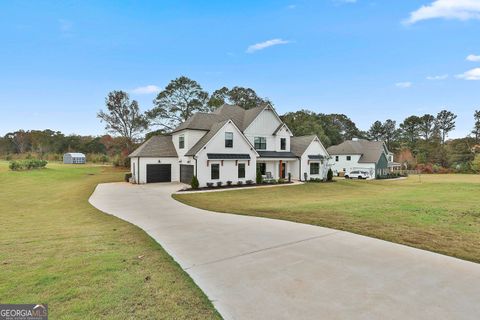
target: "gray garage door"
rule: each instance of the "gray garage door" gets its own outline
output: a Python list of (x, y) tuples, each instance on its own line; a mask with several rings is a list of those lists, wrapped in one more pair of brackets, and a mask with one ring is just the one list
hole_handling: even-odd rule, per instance
[(190, 184), (193, 176), (194, 174), (194, 166), (192, 165), (180, 165), (180, 181), (183, 183)]
[(171, 165), (169, 164), (147, 164), (147, 183), (164, 182), (171, 182)]

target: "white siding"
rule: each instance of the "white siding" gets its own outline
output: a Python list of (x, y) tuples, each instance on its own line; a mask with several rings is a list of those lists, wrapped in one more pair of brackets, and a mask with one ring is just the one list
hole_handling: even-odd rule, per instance
[[(330, 156), (332, 157), (331, 162), (331, 167), (335, 175), (341, 172), (349, 173), (351, 171), (357, 169), (362, 169), (367, 170), (372, 172), (372, 177), (374, 177), (375, 167), (375, 163), (360, 163), (358, 162), (361, 156), (362, 155), (357, 155), (351, 154), (351, 160), (347, 160), (347, 155), (335, 155), (333, 154)], [(339, 161), (335, 161), (337, 156), (339, 157)]]
[[(285, 126), (281, 128), (274, 137), (275, 137), (275, 151), (284, 152), (289, 152), (290, 150), (290, 141), (291, 133)], [(285, 138), (286, 140), (286, 148), (285, 150), (281, 150), (281, 138)]]
[[(311, 178), (317, 178), (321, 179), (325, 178), (328, 170), (328, 160), (324, 159), (323, 161), (317, 160), (309, 160), (308, 155), (321, 155), (327, 158), (328, 154), (323, 146), (319, 140), (315, 139), (307, 148), (301, 158), (301, 172), (297, 171), (297, 175), (301, 173), (300, 179), (303, 180), (306, 172), (307, 176), (307, 180)], [(319, 174), (313, 175), (310, 174), (310, 163), (320, 163)]]
[[(187, 151), (188, 152), (203, 136), (207, 133), (207, 131), (197, 130), (184, 130), (177, 132), (172, 135), (172, 141), (174, 145), (177, 152), (178, 157), (179, 157), (181, 161)], [(179, 138), (180, 136), (184, 136), (185, 140), (185, 144), (183, 149), (179, 149)]]
[[(267, 149), (265, 150), (272, 151), (277, 151), (277, 137), (272, 134), (279, 126), (282, 122), (278, 118), (272, 110), (263, 110), (257, 117), (249, 126), (244, 132), (245, 135), (252, 145), (254, 145), (254, 137), (266, 137)], [(279, 141), (278, 146), (279, 148)]]
[[(255, 181), (256, 175), (256, 154), (254, 150), (242, 136), (242, 133), (230, 122), (217, 132), (217, 133), (207, 144), (205, 149), (200, 150), (197, 155), (197, 177), (201, 187), (206, 186), (207, 181), (215, 183), (219, 180), (224, 184), (228, 181), (232, 181), (234, 184), (240, 180), (244, 182), (247, 180), (251, 180)], [(250, 166), (246, 160), (239, 161), (239, 163), (245, 163), (245, 178), (239, 179), (238, 176), (238, 168), (235, 160), (224, 160), (222, 166), (222, 161), (218, 160), (212, 160), (208, 161), (207, 153), (250, 154)], [(211, 180), (211, 164), (213, 163), (220, 164), (220, 179), (216, 180)], [(225, 132), (233, 132), (233, 148), (225, 148)]]
[(147, 164), (171, 164), (171, 180), (175, 182), (179, 182), (179, 166), (177, 158), (160, 158), (140, 157), (140, 179), (138, 179), (138, 163), (137, 165), (138, 158), (134, 157), (136, 158), (131, 158), (131, 168), (132, 176), (135, 182), (142, 184), (146, 183), (146, 176)]

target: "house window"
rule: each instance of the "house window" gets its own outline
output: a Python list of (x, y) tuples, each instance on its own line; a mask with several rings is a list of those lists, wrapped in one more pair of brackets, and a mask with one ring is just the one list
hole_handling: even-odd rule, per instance
[(351, 156), (346, 156), (346, 160), (349, 161), (351, 160)]
[(319, 163), (310, 163), (310, 174), (313, 175), (318, 175), (319, 173)]
[(211, 179), (214, 180), (218, 180), (220, 175), (220, 168), (219, 164), (211, 164)]
[(339, 156), (335, 156), (335, 161), (338, 162), (339, 160)]
[(261, 174), (262, 175), (266, 175), (266, 163), (257, 163), (257, 172), (258, 170)]
[(231, 132), (225, 132), (225, 147), (228, 148), (233, 148), (233, 133)]
[(260, 150), (266, 150), (266, 138), (264, 137), (255, 137), (254, 140), (254, 145), (255, 149)]
[(280, 149), (282, 150), (286, 150), (286, 138), (281, 138), (280, 141)]
[(184, 149), (185, 145), (185, 138), (184, 136), (180, 136), (179, 139), (179, 149)]
[(238, 166), (238, 178), (245, 178), (245, 163), (239, 163)]

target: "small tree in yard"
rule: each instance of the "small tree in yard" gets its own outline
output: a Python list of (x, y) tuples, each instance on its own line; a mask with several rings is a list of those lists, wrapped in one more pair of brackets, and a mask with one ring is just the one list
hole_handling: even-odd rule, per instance
[(332, 181), (333, 179), (333, 172), (331, 168), (330, 167), (327, 173), (327, 181)]
[(198, 189), (199, 187), (199, 183), (198, 179), (195, 175), (192, 177), (191, 184), (191, 188), (194, 189)]
[(257, 184), (262, 184), (263, 182), (263, 177), (260, 170), (257, 170), (256, 181)]

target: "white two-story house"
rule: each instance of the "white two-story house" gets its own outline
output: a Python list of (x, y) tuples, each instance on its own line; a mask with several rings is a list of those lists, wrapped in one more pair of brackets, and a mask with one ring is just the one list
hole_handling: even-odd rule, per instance
[(335, 174), (348, 174), (354, 170), (360, 170), (369, 171), (370, 177), (375, 178), (376, 176), (383, 175), (400, 167), (400, 164), (393, 162), (393, 153), (389, 151), (386, 145), (383, 141), (370, 141), (363, 139), (355, 139), (345, 141), (341, 144), (329, 147), (328, 151), (331, 156), (331, 167)]
[(167, 182), (178, 181), (189, 184), (194, 174), (198, 179), (201, 186), (221, 182), (225, 184), (230, 180), (234, 185), (239, 181), (245, 183), (249, 180), (255, 182), (257, 170), (265, 177), (288, 179), (289, 175), (294, 179), (301, 180), (313, 178), (325, 179), (328, 168), (328, 153), (317, 136), (294, 137), (289, 129), (271, 106), (264, 106), (246, 110), (238, 106), (224, 105), (211, 113), (197, 113), (181, 124), (169, 135), (152, 137), (130, 155), (132, 178), (135, 183)]

